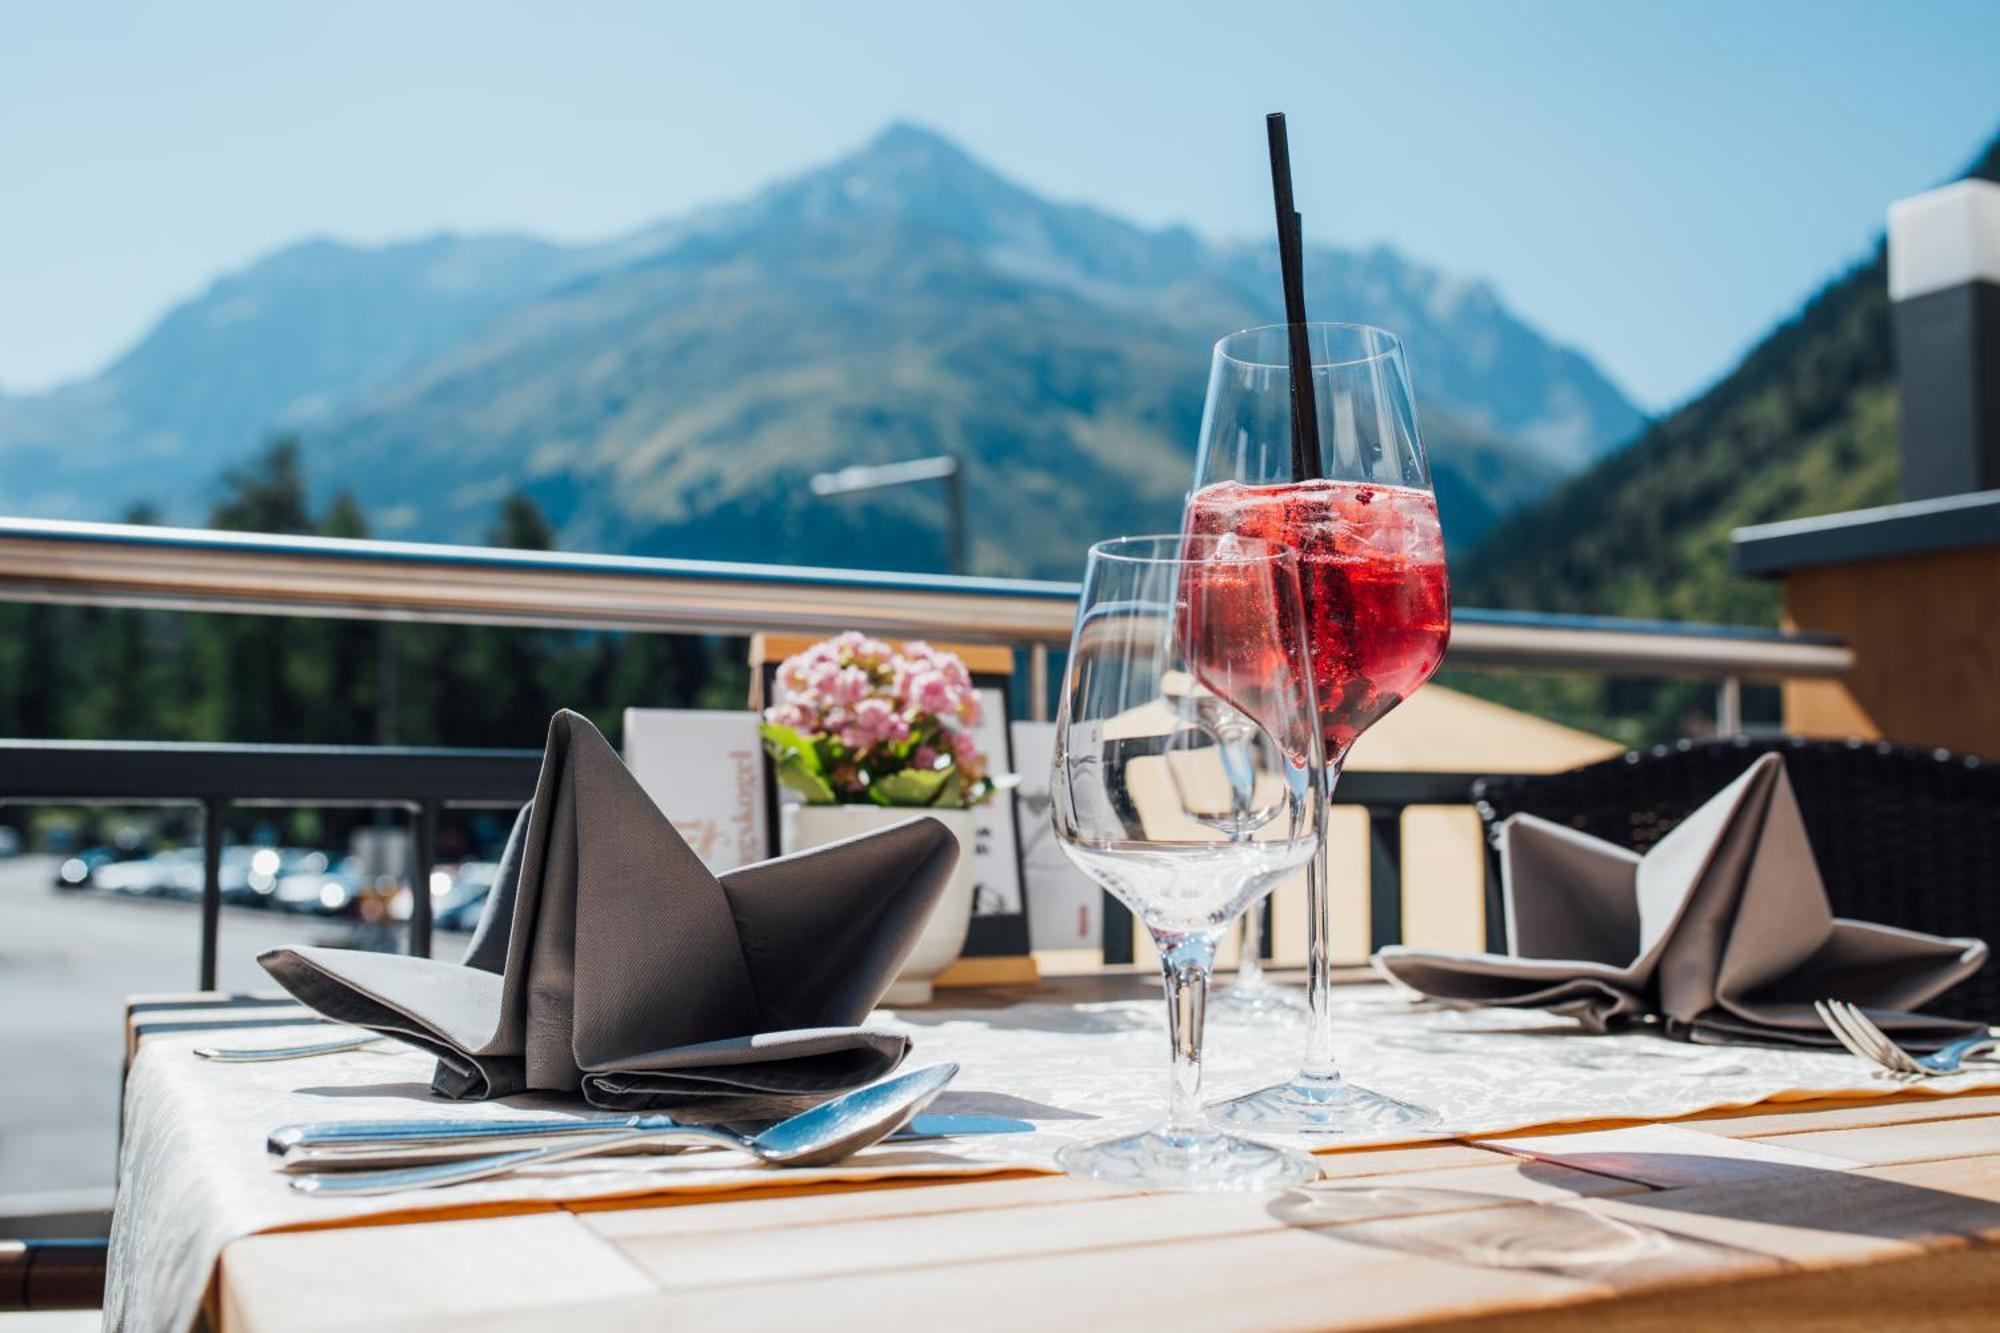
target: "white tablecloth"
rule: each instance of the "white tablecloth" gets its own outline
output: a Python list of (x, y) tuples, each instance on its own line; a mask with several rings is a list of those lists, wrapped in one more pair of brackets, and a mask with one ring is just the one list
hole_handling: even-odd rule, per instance
[[(378, 1049), (286, 1063), (215, 1065), (191, 1055), (212, 1037), (173, 1033), (147, 1039), (128, 1080), (120, 1191), (112, 1231), (105, 1327), (135, 1333), (183, 1333), (196, 1321), (220, 1251), (231, 1240), (257, 1232), (564, 1200), (742, 1189), (771, 1181), (771, 1173), (730, 1152), (586, 1160), (457, 1187), (381, 1197), (330, 1200), (294, 1194), (263, 1151), (266, 1134), (281, 1124), (339, 1119), (515, 1115), (525, 1107), (586, 1115), (581, 1102), (518, 1097), (503, 1103), (452, 1103), (428, 1095), (431, 1059), (407, 1048)], [(1342, 989), (1338, 1028), (1348, 1077), (1439, 1109), (1450, 1133), (1460, 1136), (1607, 1119), (1666, 1119), (1711, 1109), (1806, 1097), (1889, 1095), (1910, 1086), (1881, 1080), (1847, 1054), (1685, 1045), (1645, 1033), (1587, 1037), (1566, 1021), (1527, 1011), (1415, 1008), (1381, 987)], [(790, 1182), (984, 1174), (1019, 1169), (1050, 1171), (1061, 1144), (1141, 1127), (1165, 1105), (1164, 1003), (1120, 1001), (1072, 1006), (1030, 1002), (999, 1009), (917, 1010), (876, 1016), (914, 1034), (913, 1063), (956, 1060), (963, 1072), (933, 1110), (994, 1112), (1034, 1120), (1038, 1132), (877, 1147), (841, 1166), (788, 1172)], [(1209, 1032), (1207, 1090), (1215, 1099), (1250, 1090), (1283, 1074), (1298, 1056), (1300, 1029), (1216, 1023)], [(2000, 1086), (2000, 1071), (1919, 1084), (1930, 1094)], [(1323, 1150), (1335, 1147), (1323, 1139), (1290, 1141)], [(1345, 1148), (1398, 1140), (1341, 1140)]]

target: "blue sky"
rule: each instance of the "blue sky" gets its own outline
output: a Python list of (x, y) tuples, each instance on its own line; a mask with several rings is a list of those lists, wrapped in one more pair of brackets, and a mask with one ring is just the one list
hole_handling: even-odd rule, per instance
[(1949, 177), (2000, 127), (2000, 3), (1984, 0), (1721, 3), (1180, 3), (865, 3), (231, 4), (125, 5), (18, 1), (0, 9), (0, 389), (20, 393), (94, 371), (172, 303), (257, 254), (313, 233), (369, 242), (445, 230), (508, 230), (595, 239), (742, 192), (850, 149), (897, 116), (933, 125), (1030, 187), (1156, 224), (1184, 222), (1209, 235), (1264, 236), (1269, 226), (1260, 116), (1272, 108), (1290, 113), (1300, 202), (1310, 240), (1347, 245), (1387, 242), (1422, 260), (1489, 279), (1526, 317), (1593, 354), (1646, 407), (1666, 407), (1697, 389), (1879, 233), (1887, 202)]

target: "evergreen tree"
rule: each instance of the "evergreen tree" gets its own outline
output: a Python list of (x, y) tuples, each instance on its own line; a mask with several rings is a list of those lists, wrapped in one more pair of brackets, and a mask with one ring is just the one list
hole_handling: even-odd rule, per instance
[[(539, 747), (554, 709), (576, 707), (614, 735), (627, 705), (741, 707), (748, 688), (742, 641), (698, 637), (155, 611), (0, 603), (0, 735), (79, 739), (176, 739), (213, 741)], [(350, 493), (338, 494), (315, 516), (303, 448), (294, 437), (278, 437), (245, 463), (225, 471), (208, 520), (226, 530), (352, 538), (369, 536), (367, 517)], [(522, 550), (554, 550), (558, 533), (533, 497), (518, 488), (501, 501), (488, 537), (492, 545)], [(385, 734), (377, 704), (387, 688), (395, 705)], [(155, 523), (158, 510), (135, 506), (126, 522)]]

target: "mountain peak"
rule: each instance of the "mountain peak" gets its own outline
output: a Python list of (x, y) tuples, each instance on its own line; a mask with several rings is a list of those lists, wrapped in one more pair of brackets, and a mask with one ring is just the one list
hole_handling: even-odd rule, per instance
[(860, 157), (927, 155), (969, 160), (969, 155), (956, 143), (941, 132), (912, 120), (898, 119), (892, 121), (861, 149)]
[(863, 188), (889, 189), (900, 195), (946, 191), (984, 195), (996, 189), (1012, 193), (1018, 189), (943, 133), (910, 120), (894, 120), (861, 148), (815, 175), (834, 177), (844, 183), (861, 182)]

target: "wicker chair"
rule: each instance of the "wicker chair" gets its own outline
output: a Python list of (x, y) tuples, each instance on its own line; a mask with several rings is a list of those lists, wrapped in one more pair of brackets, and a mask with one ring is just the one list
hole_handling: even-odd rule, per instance
[[(1741, 736), (1725, 740), (1657, 747), (1552, 776), (1484, 778), (1473, 785), (1474, 803), (1490, 837), (1499, 822), (1516, 813), (1531, 813), (1643, 852), (1766, 752), (1783, 754), (1835, 914), (1922, 931), (1985, 938), (2000, 955), (2000, 765), (1947, 751), (1869, 742)], [(1990, 960), (1982, 971), (1929, 1006), (1938, 1013), (2000, 1022), (2000, 962)], [(1488, 877), (1489, 948), (1504, 939), (1497, 873)]]

